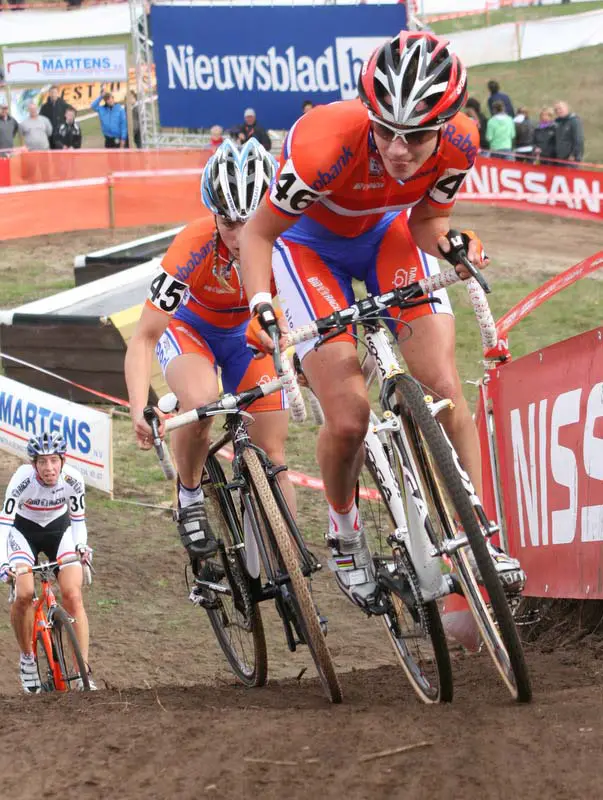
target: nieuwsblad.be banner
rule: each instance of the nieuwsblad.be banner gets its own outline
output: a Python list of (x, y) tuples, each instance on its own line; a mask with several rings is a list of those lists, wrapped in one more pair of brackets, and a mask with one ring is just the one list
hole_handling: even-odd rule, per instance
[(29, 437), (48, 431), (61, 433), (66, 440), (68, 460), (83, 474), (86, 484), (112, 494), (113, 485), (112, 462), (112, 420), (108, 414), (78, 404), (32, 388), (0, 375), (0, 449), (27, 458), (26, 447)]
[(266, 128), (288, 129), (301, 114), (302, 101), (307, 100), (320, 104), (356, 97), (357, 78), (363, 62), (377, 46), (407, 26), (404, 4), (386, 6), (301, 6), (281, 7), (259, 6), (236, 7), (151, 5), (150, 20), (154, 49), (161, 125), (169, 127), (208, 127), (217, 123), (228, 128), (243, 123), (244, 108), (251, 107), (256, 111), (258, 124)]

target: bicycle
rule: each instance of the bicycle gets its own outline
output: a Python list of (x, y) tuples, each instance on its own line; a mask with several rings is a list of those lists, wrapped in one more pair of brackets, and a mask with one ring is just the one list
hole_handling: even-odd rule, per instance
[[(453, 695), (451, 663), (437, 601), (454, 592), (463, 594), (474, 617), (483, 640), (510, 694), (520, 702), (530, 702), (532, 692), (524, 654), (509, 605), (485, 543), (499, 529), (489, 522), (469, 478), (436, 415), (451, 405), (449, 400), (434, 401), (411, 376), (402, 369), (379, 317), (389, 306), (404, 309), (434, 301), (426, 295), (460, 280), (454, 269), (377, 296), (371, 296), (282, 336), (281, 344), (284, 348), (317, 338), (317, 347), (352, 324), (363, 326), (368, 357), (364, 366), (368, 383), (378, 379), (381, 416), (372, 412), (365, 441), (366, 465), (387, 511), (388, 521), (378, 523), (371, 543), (380, 595), (378, 604), (364, 611), (368, 614), (382, 617), (399, 660), (415, 692), (426, 703), (450, 701)], [(491, 336), (489, 310), (478, 287), (487, 285), (479, 273), (479, 281), (470, 281), (483, 337)], [(471, 567), (467, 547), (472, 551), (488, 600), (484, 598)], [(388, 529), (385, 548), (381, 530)]]
[[(88, 671), (73, 626), (74, 620), (57, 601), (51, 585), (56, 569), (61, 566), (79, 561), (79, 556), (67, 556), (52, 562), (46, 561), (34, 566), (18, 566), (11, 572), (14, 577), (26, 574), (40, 574), (41, 590), (38, 596), (34, 596), (34, 622), (32, 650), (35, 654), (43, 692), (79, 690), (90, 690)], [(11, 590), (11, 598), (14, 592), (14, 578)]]
[[(267, 649), (259, 603), (273, 599), (282, 622), (289, 651), (295, 652), (300, 643), (308, 646), (326, 696), (334, 703), (342, 702), (341, 686), (325, 639), (326, 630), (313, 601), (309, 582), (322, 565), (306, 546), (284, 498), (276, 476), (287, 467), (275, 467), (264, 452), (250, 441), (246, 422), (253, 417), (246, 411), (256, 399), (283, 388), (283, 379), (275, 379), (237, 394), (225, 394), (219, 400), (168, 419), (164, 425), (167, 431), (221, 414), (226, 414), (225, 433), (211, 446), (204, 468), (202, 484), (218, 540), (218, 554), (201, 563), (201, 568), (194, 577), (190, 599), (207, 613), (216, 638), (233, 672), (244, 685), (252, 687), (265, 685), (267, 678)], [(145, 417), (153, 429), (155, 448), (166, 473), (169, 469), (163, 443), (159, 437), (157, 416), (151, 407), (146, 407)], [(292, 372), (284, 380), (292, 392), (294, 416), (301, 419), (306, 413)], [(232, 479), (228, 480), (218, 459), (218, 451), (228, 443), (233, 447)], [(164, 411), (173, 410), (164, 399), (160, 407)]]

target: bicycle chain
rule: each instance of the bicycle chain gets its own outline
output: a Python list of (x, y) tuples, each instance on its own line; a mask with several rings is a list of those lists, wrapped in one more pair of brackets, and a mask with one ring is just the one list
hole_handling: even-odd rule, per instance
[(415, 602), (419, 617), (419, 621), (422, 629), (428, 636), (430, 633), (430, 627), (417, 575), (405, 543), (398, 543), (394, 551), (394, 558), (398, 553), (402, 564), (406, 573)]

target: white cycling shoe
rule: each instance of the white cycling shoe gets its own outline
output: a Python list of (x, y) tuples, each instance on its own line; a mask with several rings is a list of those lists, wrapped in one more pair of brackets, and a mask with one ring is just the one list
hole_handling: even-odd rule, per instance
[(27, 694), (41, 694), (42, 688), (37, 665), (35, 658), (24, 660), (26, 659), (20, 658), (20, 678), (23, 690)]
[(377, 603), (378, 588), (373, 561), (361, 523), (357, 516), (352, 537), (342, 535), (334, 530), (333, 520), (330, 520), (330, 529), (326, 539), (327, 545), (331, 548), (332, 558), (328, 560), (328, 566), (334, 573), (338, 586), (347, 597), (355, 604), (364, 609), (368, 609)]

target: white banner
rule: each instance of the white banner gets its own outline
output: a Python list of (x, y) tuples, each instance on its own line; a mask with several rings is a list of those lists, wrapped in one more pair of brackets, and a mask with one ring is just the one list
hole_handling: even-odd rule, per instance
[(126, 47), (122, 45), (98, 46), (51, 48), (43, 47), (3, 48), (5, 81), (10, 84), (24, 84), (63, 83), (125, 80), (128, 75)]
[(109, 414), (51, 395), (0, 375), (0, 449), (26, 458), (26, 444), (31, 436), (45, 431), (60, 432), (67, 442), (67, 458), (82, 474), (87, 484), (112, 495), (113, 487), (112, 454), (112, 419)]

